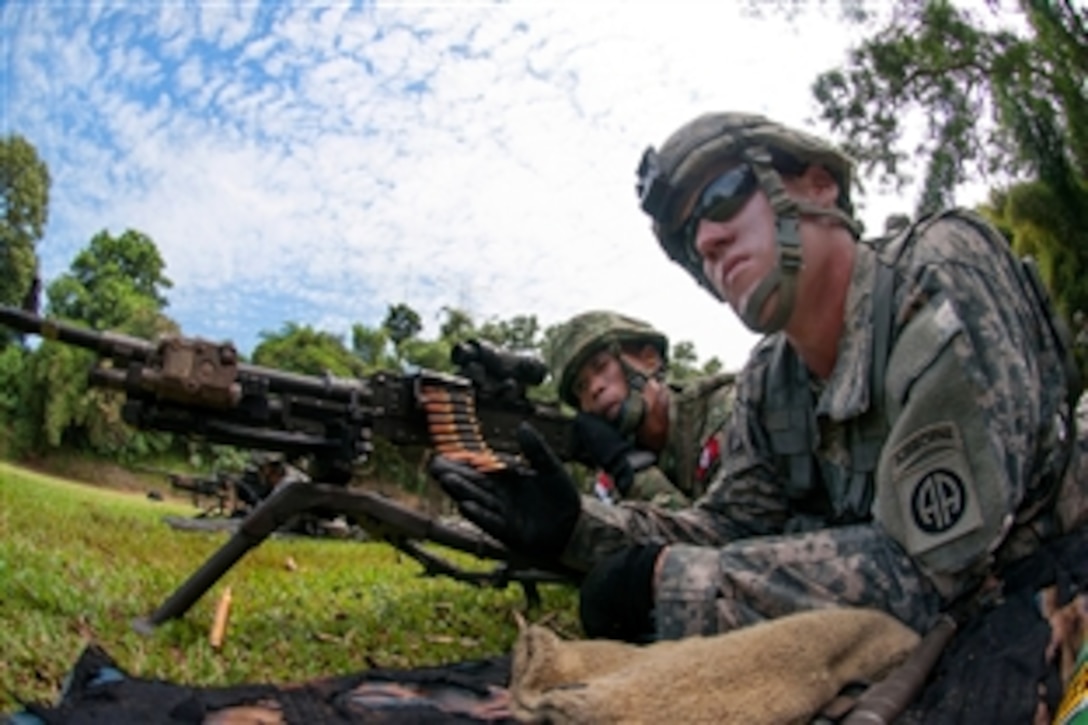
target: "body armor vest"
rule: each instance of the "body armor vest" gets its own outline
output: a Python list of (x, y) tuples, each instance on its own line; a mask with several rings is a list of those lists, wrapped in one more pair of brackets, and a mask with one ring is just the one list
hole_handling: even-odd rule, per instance
[(870, 385), (870, 407), (864, 414), (847, 422), (847, 437), (850, 465), (844, 468), (815, 456), (819, 433), (815, 412), (817, 395), (808, 369), (782, 336), (776, 342), (766, 382), (765, 397), (767, 426), (773, 450), (779, 458), (780, 473), (787, 481), (787, 490), (800, 515), (788, 528), (800, 530), (832, 524), (841, 525), (869, 521), (874, 492), (874, 475), (888, 427), (884, 409), (883, 384), (891, 342), (892, 310), (894, 271), (890, 265), (878, 260), (873, 301), (874, 355)]
[[(770, 365), (764, 383), (765, 418), (772, 448), (796, 513), (786, 530), (793, 531), (869, 521), (875, 489), (875, 472), (889, 428), (884, 401), (884, 380), (892, 344), (897, 278), (895, 266), (916, 235), (934, 221), (951, 216), (968, 222), (984, 235), (992, 232), (970, 214), (954, 210), (918, 221), (895, 235), (865, 242), (878, 248), (872, 306), (873, 353), (868, 411), (845, 423), (849, 465), (845, 468), (815, 455), (819, 442), (819, 428), (815, 413), (817, 394), (811, 374), (782, 335), (775, 342)], [(1056, 315), (1032, 261), (1025, 258), (1019, 268), (1024, 291), (1037, 315), (1037, 325), (1048, 348), (1039, 354), (1053, 355), (1064, 369), (1067, 386), (1068, 430), (1062, 450), (1053, 453), (1028, 491), (1020, 511), (1035, 513), (1053, 498), (1072, 452), (1074, 438), (1072, 411), (1081, 391), (1080, 375), (1072, 354), (1071, 338), (1063, 321)]]

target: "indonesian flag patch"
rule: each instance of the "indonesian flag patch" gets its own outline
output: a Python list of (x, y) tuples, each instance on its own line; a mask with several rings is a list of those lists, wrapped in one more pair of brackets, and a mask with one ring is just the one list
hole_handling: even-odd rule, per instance
[(712, 471), (716, 469), (721, 458), (721, 445), (719, 440), (719, 436), (716, 434), (708, 438), (700, 452), (697, 465), (695, 472), (695, 478), (698, 483), (704, 483)]

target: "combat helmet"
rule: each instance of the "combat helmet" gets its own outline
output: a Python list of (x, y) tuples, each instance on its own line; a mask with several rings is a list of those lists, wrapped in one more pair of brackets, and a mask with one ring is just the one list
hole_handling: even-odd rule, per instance
[[(688, 219), (701, 193), (716, 177), (738, 165), (748, 165), (776, 215), (778, 265), (760, 282), (738, 314), (749, 328), (758, 332), (773, 332), (785, 325), (793, 308), (797, 273), (803, 263), (798, 225), (802, 213), (837, 217), (856, 237), (861, 233), (848, 195), (853, 178), (853, 161), (837, 147), (805, 132), (788, 128), (759, 115), (729, 112), (704, 114), (676, 130), (657, 151), (652, 146), (645, 151), (638, 168), (637, 190), (642, 208), (653, 220), (653, 230), (664, 251), (716, 297), (721, 298), (703, 271), (701, 258), (694, 247), (694, 229)], [(840, 190), (837, 208), (829, 209), (792, 199), (786, 192), (777, 167), (819, 164), (832, 174)], [(780, 294), (768, 320), (759, 319), (764, 304), (774, 291)]]
[(645, 411), (645, 404), (640, 393), (647, 380), (646, 374), (627, 363), (619, 353), (622, 347), (629, 344), (650, 344), (660, 353), (663, 364), (653, 375), (663, 379), (668, 353), (668, 338), (646, 322), (611, 311), (593, 310), (577, 315), (559, 327), (551, 347), (550, 366), (553, 377), (557, 381), (560, 398), (573, 407), (578, 408), (578, 399), (573, 390), (578, 372), (587, 361), (600, 350), (609, 349), (615, 354), (626, 374), (629, 392), (618, 421), (614, 421), (621, 432), (630, 433), (640, 424)]

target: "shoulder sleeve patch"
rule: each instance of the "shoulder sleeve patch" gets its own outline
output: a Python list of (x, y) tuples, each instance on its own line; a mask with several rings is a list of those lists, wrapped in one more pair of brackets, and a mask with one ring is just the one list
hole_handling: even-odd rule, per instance
[(892, 481), (899, 500), (899, 510), (905, 513), (904, 544), (911, 555), (918, 555), (977, 530), (983, 521), (976, 492), (962, 439), (955, 423), (942, 421), (918, 430), (894, 448), (890, 458)]
[(950, 302), (946, 298), (935, 307), (924, 307), (909, 324), (893, 353), (886, 378), (889, 391), (895, 400), (902, 401), (912, 383), (940, 356), (946, 346), (963, 328), (963, 324)]

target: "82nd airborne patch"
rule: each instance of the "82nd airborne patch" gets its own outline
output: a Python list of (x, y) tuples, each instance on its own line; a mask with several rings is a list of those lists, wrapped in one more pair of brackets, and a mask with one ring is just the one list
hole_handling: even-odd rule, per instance
[(982, 525), (979, 503), (959, 431), (952, 422), (934, 424), (922, 429), (899, 445), (892, 454), (892, 475), (905, 525), (906, 548), (911, 555), (920, 554), (972, 532)]

